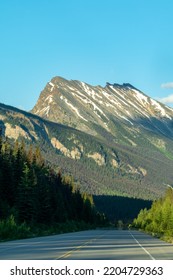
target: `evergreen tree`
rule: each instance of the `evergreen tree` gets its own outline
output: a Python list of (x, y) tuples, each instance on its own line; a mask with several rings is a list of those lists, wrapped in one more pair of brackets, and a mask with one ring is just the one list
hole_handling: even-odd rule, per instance
[(44, 227), (48, 228), (65, 222), (68, 224), (70, 221), (74, 227), (73, 223), (77, 222), (83, 224), (83, 221), (90, 224), (94, 223), (98, 221), (104, 222), (104, 218), (96, 213), (92, 196), (85, 194), (81, 194), (79, 188), (77, 188), (73, 178), (70, 176), (62, 176), (61, 172), (57, 173), (46, 165), (38, 148), (34, 151), (31, 145), (27, 151), (26, 149), (24, 141), (22, 143), (16, 142), (13, 147), (7, 139), (4, 140), (0, 139), (0, 225), (1, 223), (0, 231), (4, 226), (8, 232), (9, 220), (13, 229), (19, 228), (24, 233), (28, 233), (28, 225), (33, 228)]
[(160, 235), (171, 237), (173, 237), (173, 189), (171, 186), (166, 192), (163, 198), (161, 198), (152, 203), (151, 209), (147, 210), (148, 209), (141, 210), (137, 217), (133, 222), (133, 226), (140, 228), (146, 231), (154, 233)]
[(26, 162), (24, 165), (23, 171), (18, 188), (17, 200), (18, 212), (18, 221), (21, 222), (32, 222), (34, 217), (34, 184), (32, 168), (31, 170)]

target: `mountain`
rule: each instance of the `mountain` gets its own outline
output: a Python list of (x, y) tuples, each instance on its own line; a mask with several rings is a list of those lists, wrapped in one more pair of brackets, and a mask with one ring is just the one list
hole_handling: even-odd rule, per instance
[(75, 181), (79, 183), (82, 191), (96, 195), (116, 195), (148, 199), (155, 199), (163, 194), (167, 186), (173, 183), (173, 143), (172, 139), (173, 133), (173, 109), (166, 106), (152, 99), (131, 85), (127, 84), (120, 85), (116, 84), (107, 84), (104, 88), (100, 86), (91, 86), (83, 82), (77, 81), (69, 81), (59, 77), (55, 77), (48, 83), (41, 93), (36, 105), (30, 113), (8, 106), (0, 104), (0, 122), (1, 134), (8, 137), (13, 141), (17, 139), (21, 140), (25, 139), (26, 146), (32, 144), (41, 148), (42, 152), (48, 163), (52, 165), (56, 168), (61, 168), (62, 172), (73, 175)]
[[(49, 82), (41, 93), (36, 105), (35, 106), (32, 111), (35, 114), (49, 120), (69, 126), (98, 137), (102, 139), (107, 137), (107, 140), (111, 139), (115, 142), (129, 144), (133, 146), (137, 145), (137, 138), (139, 134), (151, 133), (171, 138), (173, 134), (172, 126), (173, 128), (173, 109), (170, 108), (152, 99), (131, 85), (127, 84), (120, 85), (107, 83), (106, 87), (96, 86), (92, 86), (80, 81), (69, 81), (59, 77), (55, 77)], [(153, 142), (150, 138), (149, 142)]]

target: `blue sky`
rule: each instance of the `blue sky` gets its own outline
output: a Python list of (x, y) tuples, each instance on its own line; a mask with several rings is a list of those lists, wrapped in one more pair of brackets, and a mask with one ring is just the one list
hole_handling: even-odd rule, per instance
[(55, 76), (61, 76), (67, 79), (74, 79), (83, 81), (93, 85), (105, 86), (106, 82), (115, 83), (130, 83), (152, 97), (173, 106), (173, 38), (172, 34), (173, 22), (173, 0), (69, 0), (0, 0), (0, 102), (27, 110), (31, 109), (35, 104), (41, 91), (49, 80)]

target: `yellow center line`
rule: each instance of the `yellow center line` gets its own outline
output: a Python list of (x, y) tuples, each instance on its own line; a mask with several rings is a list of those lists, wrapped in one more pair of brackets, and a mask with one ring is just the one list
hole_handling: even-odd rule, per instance
[(99, 237), (92, 239), (89, 240), (74, 248), (73, 250), (69, 251), (57, 258), (55, 258), (56, 260), (64, 258), (69, 257), (73, 252), (80, 251), (80, 249), (84, 247), (88, 244), (98, 239), (103, 237), (105, 235), (100, 235)]

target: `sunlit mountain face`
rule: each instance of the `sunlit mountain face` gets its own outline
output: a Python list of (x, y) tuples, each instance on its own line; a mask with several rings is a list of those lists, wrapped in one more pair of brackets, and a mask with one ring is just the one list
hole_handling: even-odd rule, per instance
[(49, 81), (41, 93), (36, 104), (30, 113), (8, 106), (0, 104), (0, 129), (2, 137), (8, 137), (11, 142), (24, 140), (27, 146), (33, 145), (40, 148), (47, 162), (56, 169), (62, 172), (73, 176), (76, 183), (78, 183), (82, 191), (97, 195), (116, 195), (149, 199), (155, 199), (163, 194), (168, 185), (172, 185), (173, 179), (173, 109), (166, 106), (151, 98), (133, 86), (127, 83), (122, 85), (107, 83), (105, 87), (97, 86), (92, 86), (83, 82), (77, 81), (69, 81), (60, 77), (56, 77)]
[[(139, 130), (145, 129), (157, 132), (166, 136), (173, 136), (172, 126), (173, 110), (170, 108), (149, 97), (136, 88), (129, 84), (120, 85), (107, 83), (106, 87), (96, 86), (92, 86), (80, 81), (69, 81), (59, 77), (55, 77), (49, 82), (41, 93), (36, 105), (33, 109), (32, 112), (46, 119), (73, 127), (92, 135), (101, 136), (101, 128), (115, 137), (118, 135), (117, 122), (128, 131), (133, 133), (133, 139), (129, 138), (129, 140), (123, 135), (125, 143), (127, 142), (134, 139)], [(117, 136), (117, 141), (120, 139)]]

